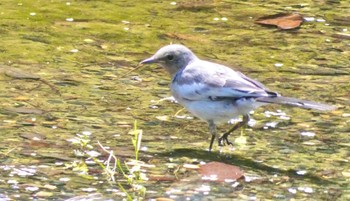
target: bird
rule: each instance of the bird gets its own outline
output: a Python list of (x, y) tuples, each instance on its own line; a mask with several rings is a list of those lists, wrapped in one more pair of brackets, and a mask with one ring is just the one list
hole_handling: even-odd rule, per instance
[[(248, 123), (250, 119), (250, 112), (261, 106), (269, 104), (277, 104), (293, 106), (308, 109), (314, 109), (322, 111), (327, 111), (336, 110), (335, 106), (316, 102), (283, 96), (276, 92), (270, 90), (258, 81), (248, 77), (242, 73), (224, 65), (200, 59), (191, 50), (185, 46), (180, 44), (171, 44), (161, 48), (152, 56), (140, 62), (140, 66), (148, 64), (157, 64), (165, 68), (171, 77), (170, 91), (175, 100), (195, 116), (208, 123), (211, 136), (209, 151), (212, 150), (214, 141), (218, 137), (218, 142), (219, 146), (230, 145), (234, 144), (228, 140), (228, 136), (234, 131)], [(240, 117), (242, 115), (242, 121), (237, 123), (219, 138), (217, 132), (217, 125), (225, 123), (232, 119)]]

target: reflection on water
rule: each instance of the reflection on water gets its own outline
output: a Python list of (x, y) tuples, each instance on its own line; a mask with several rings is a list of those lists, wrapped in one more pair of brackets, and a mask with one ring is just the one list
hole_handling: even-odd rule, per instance
[[(116, 184), (109, 184), (99, 165), (86, 159), (86, 174), (73, 168), (72, 164), (78, 164), (86, 158), (77, 156), (75, 146), (68, 140), (83, 132), (89, 132), (91, 149), (99, 152), (97, 141), (109, 148), (122, 160), (132, 158), (134, 153), (130, 133), (134, 120), (138, 120), (139, 128), (143, 130), (141, 160), (156, 167), (146, 169), (146, 175), (152, 179), (144, 183), (148, 198), (168, 197), (177, 200), (203, 200), (232, 198), (244, 200), (277, 199), (350, 199), (348, 190), (350, 173), (349, 158), (349, 81), (349, 4), (345, 1), (315, 1), (307, 0), (301, 4), (286, 0), (280, 1), (184, 1), (180, 2), (162, 1), (157, 2), (119, 1), (87, 1), (81, 2), (35, 1), (16, 2), (5, 0), (1, 2), (1, 24), (0, 71), (1, 75), (0, 96), (1, 160), (0, 199), (67, 199), (80, 200), (86, 198), (115, 199), (125, 195)], [(195, 118), (171, 101), (158, 101), (171, 96), (168, 87), (170, 80), (162, 68), (151, 66), (129, 72), (143, 59), (148, 57), (160, 47), (170, 43), (182, 43), (194, 50), (201, 58), (229, 65), (262, 82), (270, 88), (285, 95), (334, 104), (340, 107), (336, 112), (324, 113), (270, 105), (254, 112), (252, 126), (230, 136), (236, 141), (235, 147), (215, 148), (216, 152), (210, 153), (206, 151), (209, 135), (206, 124)], [(245, 171), (245, 178), (231, 183), (202, 182), (195, 169), (184, 168), (183, 164), (203, 164), (212, 161), (219, 161), (238, 166)], [(299, 30), (283, 31), (254, 24), (254, 20), (259, 17), (280, 12), (298, 12), (307, 18)], [(229, 128), (228, 124), (220, 128), (222, 132)]]

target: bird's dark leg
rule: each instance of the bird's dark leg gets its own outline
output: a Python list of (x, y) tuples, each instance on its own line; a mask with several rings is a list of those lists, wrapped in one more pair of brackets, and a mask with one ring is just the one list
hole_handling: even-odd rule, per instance
[(245, 125), (249, 122), (250, 118), (248, 114), (244, 115), (243, 116), (243, 120), (240, 122), (236, 124), (228, 131), (221, 136), (218, 140), (219, 146), (222, 146), (226, 144), (227, 145), (232, 145), (233, 143), (228, 140), (228, 136), (234, 131), (239, 128)]
[(210, 143), (209, 150), (210, 151), (212, 150), (212, 146), (215, 139), (217, 135), (216, 126), (212, 120), (208, 121), (209, 126), (209, 130), (212, 136)]

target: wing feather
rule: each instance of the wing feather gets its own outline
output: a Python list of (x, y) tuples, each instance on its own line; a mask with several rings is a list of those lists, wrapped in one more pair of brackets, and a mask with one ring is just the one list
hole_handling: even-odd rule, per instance
[(174, 76), (172, 84), (172, 92), (177, 96), (185, 99), (192, 100), (219, 98), (223, 97), (236, 99), (246, 97), (268, 97), (272, 94), (276, 96), (277, 94), (268, 90), (263, 84), (248, 77), (243, 74), (225, 66), (201, 60), (188, 65)]

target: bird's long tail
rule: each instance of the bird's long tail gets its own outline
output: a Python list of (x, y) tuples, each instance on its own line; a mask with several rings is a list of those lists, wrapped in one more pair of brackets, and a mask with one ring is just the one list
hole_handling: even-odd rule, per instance
[(301, 100), (296, 98), (285, 97), (281, 96), (276, 96), (278, 97), (265, 97), (257, 98), (256, 101), (266, 103), (270, 103), (286, 105), (294, 106), (303, 108), (308, 109), (315, 109), (323, 111), (327, 111), (334, 110), (337, 108), (335, 106), (319, 103), (305, 100)]

